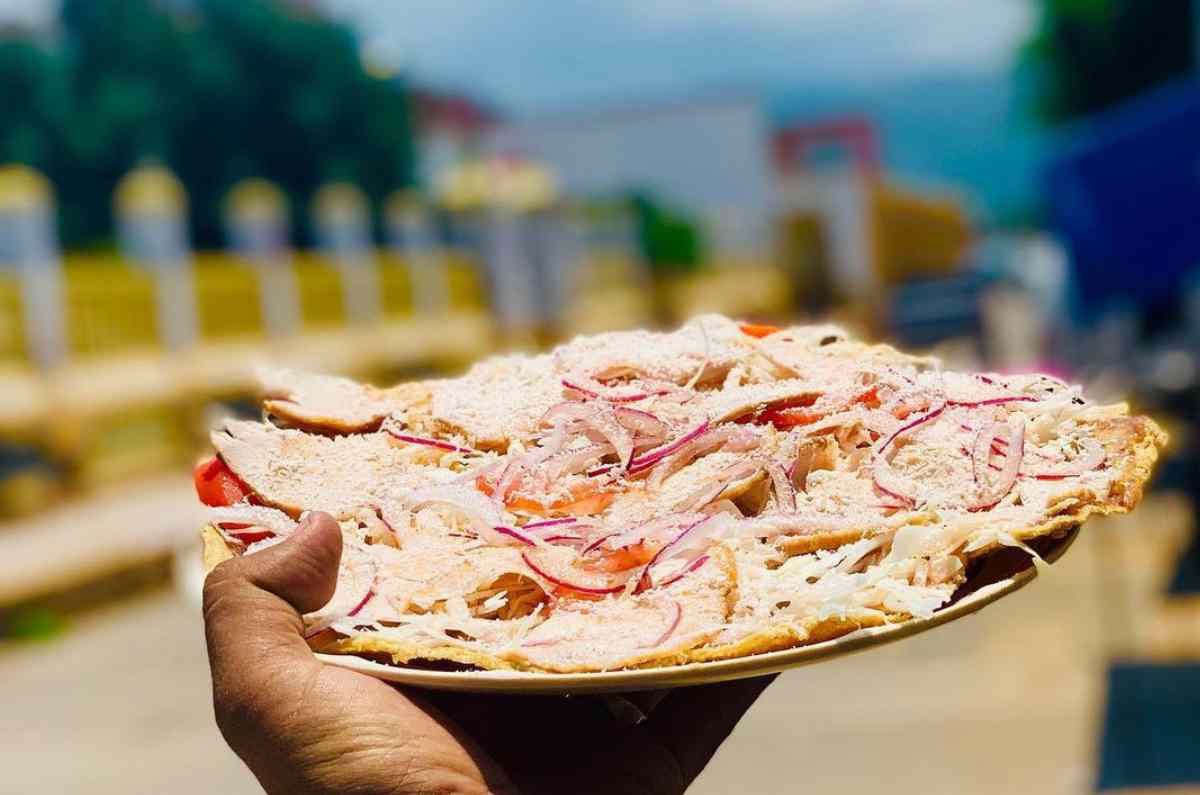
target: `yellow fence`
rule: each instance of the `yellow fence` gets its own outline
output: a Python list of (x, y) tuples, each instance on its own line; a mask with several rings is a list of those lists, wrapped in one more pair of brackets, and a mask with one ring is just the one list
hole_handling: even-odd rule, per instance
[(214, 341), (263, 336), (264, 325), (261, 283), (252, 266), (236, 257), (217, 253), (197, 254), (194, 261), (195, 296), (196, 300), (198, 333), (201, 341)]
[(297, 252), (294, 256), (294, 261), (301, 320), (306, 329), (316, 329), (333, 327), (346, 323), (346, 311), (341, 276), (335, 266), (324, 256), (311, 252)]
[(389, 251), (381, 250), (377, 255), (381, 311), (385, 318), (397, 318), (412, 314), (412, 286), (407, 263), (404, 257)]
[(24, 364), (29, 360), (24, 325), (24, 316), (20, 282), (15, 278), (8, 276), (0, 276), (0, 365)]
[(483, 309), (486, 305), (485, 289), (479, 275), (479, 265), (469, 256), (458, 252), (450, 251), (444, 254), (447, 271), (447, 281), (450, 303), (455, 309)]
[(68, 255), (64, 260), (63, 289), (68, 350), (71, 354), (87, 356), (160, 346), (154, 281), (150, 274), (126, 266), (115, 256)]

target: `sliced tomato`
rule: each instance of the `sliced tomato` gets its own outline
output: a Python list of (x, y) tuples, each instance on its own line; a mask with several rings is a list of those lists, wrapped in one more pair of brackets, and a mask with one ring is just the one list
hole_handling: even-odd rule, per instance
[(772, 325), (762, 324), (743, 323), (738, 326), (741, 332), (749, 336), (760, 339), (780, 331), (780, 328)]
[(828, 415), (824, 412), (816, 412), (798, 409), (782, 411), (769, 410), (762, 413), (758, 419), (761, 424), (769, 423), (781, 430), (812, 424), (819, 421)]
[(733, 420), (740, 424), (750, 423), (759, 424), (773, 424), (778, 428), (783, 429), (813, 422), (823, 417), (824, 413), (801, 413), (795, 416), (813, 416), (805, 421), (797, 421), (790, 410), (810, 407), (818, 401), (822, 395), (818, 393), (808, 393), (770, 403), (755, 412)]
[(196, 465), (193, 471), (194, 484), (198, 497), (204, 504), (215, 507), (229, 506), (242, 501), (250, 495), (250, 491), (218, 456)]
[(880, 408), (881, 401), (878, 395), (879, 388), (876, 384), (854, 398), (850, 403), (864, 405), (870, 408)]
[(553, 598), (546, 610), (547, 614), (553, 610), (553, 600), (572, 600), (601, 601), (607, 597), (604, 595), (577, 591), (566, 587), (556, 585), (551, 590), (551, 594)]
[[(558, 500), (549, 504), (533, 498), (513, 493), (505, 500), (505, 506), (510, 510), (544, 516), (562, 515), (583, 516), (599, 513), (609, 506), (615, 497), (613, 493), (600, 491), (594, 483), (581, 483), (571, 489), (571, 497)], [(480, 479), (476, 481), (477, 489), (491, 497), (495, 489), (488, 483)]]
[(606, 509), (615, 498), (615, 494), (611, 492), (596, 492), (565, 502), (555, 502), (551, 507), (556, 512), (574, 516), (583, 516), (596, 514)]
[(655, 546), (648, 544), (643, 540), (617, 549), (602, 551), (586, 564), (588, 568), (611, 573), (620, 572), (643, 566), (653, 558), (657, 550)]
[(490, 482), (486, 480), (484, 476), (480, 475), (475, 479), (476, 487), (482, 493), (489, 497), (494, 494), (495, 488)]
[(510, 510), (541, 515), (547, 514), (547, 506), (542, 502), (528, 498), (515, 495), (511, 495), (505, 502), (505, 506)]

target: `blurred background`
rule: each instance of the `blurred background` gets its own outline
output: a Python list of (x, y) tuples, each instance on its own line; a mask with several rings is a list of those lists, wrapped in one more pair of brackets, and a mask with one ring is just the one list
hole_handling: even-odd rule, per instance
[(255, 413), (253, 365), (263, 360), (383, 382), (457, 371), (489, 351), (541, 348), (579, 332), (674, 324), (705, 310), (777, 323), (829, 317), (864, 336), (938, 352), (953, 366), (1049, 371), (1156, 416), (1174, 437), (1154, 487), (1136, 516), (1091, 522), (1072, 552), (1031, 589), (968, 620), (884, 650), (783, 675), (709, 767), (695, 792), (878, 792), (1055, 792), (1200, 790), (1200, 545), (1196, 538), (1200, 393), (1200, 2), (1121, 0), (637, 0), (600, 3), (335, 0), (0, 0), (0, 695), (5, 783), (13, 792), (254, 793), (255, 785), (212, 727), (198, 614), (197, 515), (188, 474), (216, 417)]

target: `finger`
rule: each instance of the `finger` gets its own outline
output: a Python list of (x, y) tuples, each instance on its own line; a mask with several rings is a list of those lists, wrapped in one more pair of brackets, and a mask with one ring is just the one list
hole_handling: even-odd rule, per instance
[(311, 612), (323, 607), (332, 597), (336, 587), (338, 570), (342, 548), (342, 537), (339, 525), (328, 513), (308, 512), (303, 517), (295, 532), (282, 542), (260, 552), (237, 559), (237, 572), (255, 586), (277, 596), (289, 604), (300, 614)]
[(706, 685), (680, 688), (672, 691), (661, 702), (642, 726), (676, 758), (685, 781), (689, 784), (696, 778), (745, 713), (777, 675)]
[(269, 720), (263, 711), (269, 708), (269, 701), (260, 697), (259, 692), (299, 680), (319, 666), (304, 640), (301, 613), (317, 609), (330, 600), (335, 589), (341, 552), (341, 532), (337, 523), (326, 513), (308, 513), (292, 536), (271, 548), (221, 563), (206, 579), (204, 591), (204, 618), (218, 723), (233, 744), (229, 734)]
[(335, 590), (342, 543), (340, 527), (328, 514), (314, 512), (306, 515), (295, 532), (279, 544), (254, 554), (232, 559), (216, 567), (206, 579), (204, 591), (204, 616), (210, 644), (215, 641), (219, 655), (231, 653), (242, 643), (229, 647), (226, 642), (234, 636), (243, 641), (247, 637), (277, 631), (300, 638), (300, 614), (318, 609), (330, 600)]

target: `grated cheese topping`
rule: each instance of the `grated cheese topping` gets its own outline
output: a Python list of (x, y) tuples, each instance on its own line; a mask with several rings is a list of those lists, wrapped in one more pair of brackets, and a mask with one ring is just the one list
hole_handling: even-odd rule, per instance
[[(1078, 389), (1046, 376), (946, 372), (936, 361), (858, 342), (834, 326), (795, 327), (753, 336), (728, 318), (705, 315), (670, 333), (620, 332), (577, 338), (546, 355), (496, 357), (477, 364), (463, 377), (380, 390), (326, 377), (274, 372), (267, 375), (268, 408), (306, 429), (231, 421), (212, 436), (217, 452), (259, 503), (286, 511), (325, 510), (340, 518), (347, 550), (335, 598), (306, 624), (345, 641), (404, 644), (436, 656), (449, 647), (487, 662), (550, 671), (604, 670), (721, 649), (767, 636), (804, 644), (827, 628), (927, 617), (947, 602), (964, 579), (968, 558), (998, 545), (1021, 545), (1066, 512), (1107, 505), (1128, 491), (1126, 464), (1140, 438), (1162, 441), (1152, 423), (1085, 400)], [(271, 513), (272, 535), (249, 545), (246, 553), (278, 542), (292, 525)]]

